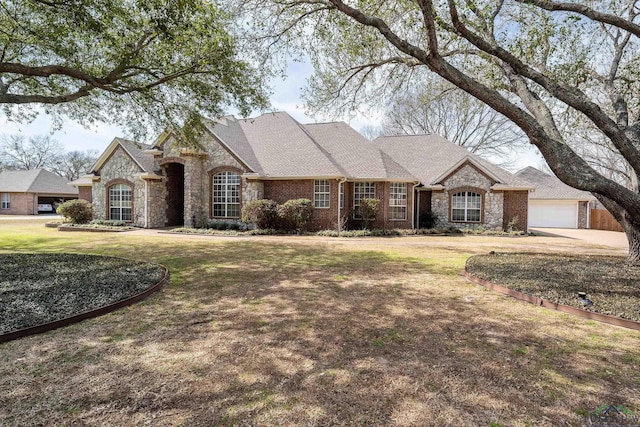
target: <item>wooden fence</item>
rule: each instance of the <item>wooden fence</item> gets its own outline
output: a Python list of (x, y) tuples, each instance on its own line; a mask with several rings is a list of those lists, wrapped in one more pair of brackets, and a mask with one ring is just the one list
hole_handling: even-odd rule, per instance
[(595, 209), (591, 209), (590, 228), (595, 229), (602, 230), (615, 231), (622, 232), (623, 230), (621, 226), (609, 212), (605, 210)]

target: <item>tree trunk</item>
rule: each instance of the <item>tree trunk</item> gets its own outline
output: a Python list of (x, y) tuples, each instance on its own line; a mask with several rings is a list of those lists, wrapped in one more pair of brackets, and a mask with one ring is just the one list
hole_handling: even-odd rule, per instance
[(628, 214), (629, 213), (619, 205), (610, 199), (598, 194), (594, 194), (594, 195), (621, 225), (627, 237), (629, 244), (629, 249), (627, 261), (627, 264), (635, 266), (640, 266), (640, 218), (635, 218)]
[(635, 266), (640, 266), (640, 227), (635, 226), (627, 221), (622, 221), (621, 223), (629, 242), (629, 251), (627, 261), (628, 264)]

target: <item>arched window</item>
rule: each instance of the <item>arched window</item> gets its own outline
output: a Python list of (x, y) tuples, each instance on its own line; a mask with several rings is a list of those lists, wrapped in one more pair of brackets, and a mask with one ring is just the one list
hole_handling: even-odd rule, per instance
[(240, 218), (240, 176), (237, 172), (225, 171), (213, 175), (212, 180), (212, 216), (219, 218)]
[(109, 188), (109, 220), (132, 221), (132, 189), (130, 186), (123, 184), (115, 184)]
[(482, 195), (478, 193), (470, 191), (464, 191), (453, 194), (451, 206), (451, 220), (455, 222), (481, 222)]

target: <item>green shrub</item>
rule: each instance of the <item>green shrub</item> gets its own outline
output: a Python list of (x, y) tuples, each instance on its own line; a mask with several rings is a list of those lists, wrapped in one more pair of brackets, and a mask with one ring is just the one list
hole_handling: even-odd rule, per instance
[(85, 224), (91, 221), (93, 214), (91, 205), (88, 201), (80, 199), (76, 199), (74, 200), (70, 200), (59, 205), (56, 211), (56, 213), (63, 216), (74, 224)]
[(439, 219), (438, 215), (434, 211), (429, 211), (420, 214), (419, 219), (419, 228), (432, 229), (438, 225)]
[(222, 230), (242, 230), (246, 229), (246, 225), (238, 223), (237, 221), (210, 220), (205, 220), (201, 222), (197, 228), (205, 229)]
[(509, 221), (508, 222), (506, 231), (509, 232), (520, 231), (519, 217), (520, 216), (516, 215), (512, 217), (511, 217)]
[(359, 210), (359, 214), (364, 221), (364, 227), (367, 229), (371, 229), (371, 227), (375, 221), (380, 207), (380, 200), (373, 198), (365, 198), (360, 200)]
[(278, 215), (280, 218), (281, 222), (280, 226), (285, 230), (294, 230), (298, 232), (304, 231), (312, 218), (314, 209), (312, 201), (310, 199), (302, 198), (300, 199), (288, 200), (277, 208)]
[(276, 202), (267, 199), (250, 201), (243, 206), (241, 220), (246, 223), (254, 224), (259, 229), (266, 229), (277, 228), (278, 216), (278, 206)]
[(90, 222), (90, 224), (95, 225), (100, 225), (112, 227), (122, 227), (130, 225), (124, 221), (116, 220), (105, 220), (95, 219)]

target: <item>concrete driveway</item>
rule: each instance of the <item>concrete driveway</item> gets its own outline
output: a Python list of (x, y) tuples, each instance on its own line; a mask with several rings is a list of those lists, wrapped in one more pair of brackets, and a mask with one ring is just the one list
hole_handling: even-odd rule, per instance
[(533, 228), (529, 230), (543, 235), (565, 237), (584, 241), (598, 245), (602, 245), (625, 249), (629, 249), (628, 241), (625, 233), (621, 232), (587, 229), (573, 229), (551, 228)]

